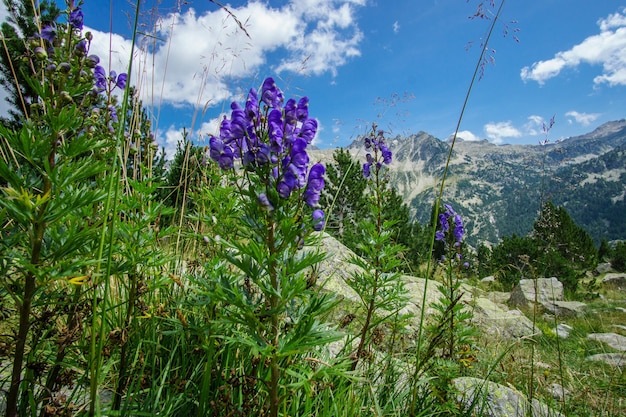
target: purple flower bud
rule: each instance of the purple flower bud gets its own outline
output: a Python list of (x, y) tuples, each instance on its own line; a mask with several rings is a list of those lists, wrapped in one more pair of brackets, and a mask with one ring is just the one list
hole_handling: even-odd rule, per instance
[(313, 227), (315, 231), (320, 231), (324, 228), (325, 222), (325, 215), (323, 211), (319, 209), (317, 209), (313, 211), (312, 215), (313, 223)]
[(33, 50), (33, 52), (36, 58), (40, 60), (44, 60), (47, 59), (48, 55), (46, 51), (43, 47), (39, 46)]
[(100, 60), (100, 58), (96, 55), (89, 55), (85, 61), (86, 66), (89, 68), (95, 68), (95, 66), (99, 64)]
[(61, 62), (58, 66), (58, 71), (64, 74), (66, 74), (70, 72), (71, 70), (71, 66), (69, 63), (65, 62)]

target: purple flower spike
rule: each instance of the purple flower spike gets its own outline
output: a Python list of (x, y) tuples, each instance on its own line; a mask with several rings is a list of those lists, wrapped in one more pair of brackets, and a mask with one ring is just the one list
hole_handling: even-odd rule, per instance
[(273, 211), (274, 209), (273, 205), (271, 203), (268, 198), (266, 194), (262, 193), (258, 195), (258, 201), (262, 208), (263, 208), (269, 211)]

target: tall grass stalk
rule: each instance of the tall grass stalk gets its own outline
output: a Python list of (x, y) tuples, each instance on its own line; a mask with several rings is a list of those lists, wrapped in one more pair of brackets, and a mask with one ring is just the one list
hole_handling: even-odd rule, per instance
[[(460, 112), (450, 146), (439, 189), (439, 191), (434, 203), (434, 213), (432, 221), (432, 226), (429, 253), (433, 253), (435, 241), (435, 236), (437, 225), (436, 220), (439, 214), (439, 210), (443, 196), (444, 187), (449, 169), (449, 165), (452, 158), (453, 151), (467, 105), (475, 83), (484, 64), (484, 58), (495, 27), (504, 7), (506, 1), (502, 0), (494, 16), (484, 41), (481, 47), (481, 51), (477, 60)], [(424, 322), (425, 317), (428, 280), (426, 280), (422, 303), (418, 328), (415, 368), (412, 383), (415, 384), (418, 379), (420, 367), (416, 365), (424, 362), (419, 357), (422, 351)], [(418, 387), (414, 386), (413, 391), (410, 409), (411, 416), (415, 416), (415, 408), (418, 392)], [(432, 262), (432, 256), (429, 256), (427, 263), (427, 276), (431, 276)]]
[[(102, 225), (101, 236), (97, 259), (94, 272), (94, 288), (92, 302), (92, 320), (91, 327), (92, 331), (90, 349), (90, 364), (89, 373), (90, 395), (89, 416), (92, 417), (96, 414), (99, 403), (98, 387), (100, 383), (100, 370), (102, 366), (102, 350), (105, 342), (106, 320), (108, 305), (109, 290), (113, 257), (115, 223), (116, 223), (121, 171), (118, 167), (118, 157), (121, 152), (128, 113), (129, 94), (130, 90), (128, 86), (124, 91), (121, 114), (116, 135), (114, 147), (117, 156), (113, 159), (108, 179), (107, 196), (104, 205), (105, 218)], [(135, 4), (134, 21), (127, 73), (128, 78), (132, 77), (132, 72), (137, 31), (140, 12), (141, 0), (137, 0)], [(102, 280), (100, 273), (104, 250), (108, 242), (108, 249), (104, 276), (104, 292), (100, 295), (97, 289)], [(99, 296), (103, 301), (99, 303)], [(101, 307), (99, 312), (97, 307)]]

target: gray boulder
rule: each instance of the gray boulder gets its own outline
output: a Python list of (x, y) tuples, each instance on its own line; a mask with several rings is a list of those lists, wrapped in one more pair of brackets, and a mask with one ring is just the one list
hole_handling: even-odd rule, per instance
[(558, 316), (575, 316), (582, 312), (586, 306), (583, 302), (564, 301), (564, 292), (563, 285), (556, 277), (551, 278), (545, 278), (522, 280), (514, 288), (508, 301), (509, 305), (520, 307), (532, 307), (535, 302), (541, 307), (549, 312)]
[(598, 354), (592, 355), (586, 358), (587, 362), (588, 361), (602, 362), (613, 367), (626, 368), (626, 353), (605, 353), (603, 354)]
[(511, 293), (509, 304), (514, 306), (527, 307), (536, 302), (540, 305), (553, 305), (555, 301), (563, 301), (564, 294), (563, 285), (556, 277), (550, 278), (526, 279), (520, 280)]
[(554, 330), (557, 336), (564, 339), (569, 337), (570, 334), (573, 329), (574, 328), (566, 324), (559, 324)]
[(603, 285), (608, 288), (620, 290), (626, 290), (626, 273), (608, 273), (602, 280)]
[(542, 334), (541, 330), (535, 327), (530, 319), (525, 316), (518, 310), (505, 310), (495, 303), (488, 299), (480, 297), (474, 300), (474, 320), (488, 333), (495, 334), (508, 339), (512, 339), (534, 336), (532, 335)]
[(621, 352), (626, 352), (626, 337), (615, 333), (594, 333), (588, 335), (587, 338), (593, 340), (605, 343), (612, 348)]
[(586, 304), (581, 302), (573, 301), (555, 301), (542, 304), (542, 307), (559, 317), (572, 317), (577, 316), (583, 312), (586, 308)]
[(530, 403), (523, 394), (511, 388), (492, 382), (470, 377), (461, 377), (453, 380), (455, 386), (459, 392), (458, 397), (459, 401), (466, 407), (473, 407), (472, 415), (476, 415), (488, 417), (525, 417), (529, 416), (538, 417), (565, 417), (560, 413), (551, 409), (546, 405), (535, 399)]
[(604, 262), (598, 264), (595, 270), (597, 274), (604, 274), (613, 271), (611, 264), (608, 262)]

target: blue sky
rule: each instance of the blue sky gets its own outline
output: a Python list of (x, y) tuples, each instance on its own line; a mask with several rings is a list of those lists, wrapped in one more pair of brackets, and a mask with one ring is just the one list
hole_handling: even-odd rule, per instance
[[(490, 22), (482, 19), (470, 19), (481, 2), (477, 0), (320, 0), (222, 1), (232, 15), (208, 0), (145, 0), (140, 13), (140, 30), (149, 36), (142, 38), (135, 53), (133, 82), (142, 92), (145, 104), (149, 107), (159, 142), (172, 152), (183, 128), (191, 132), (193, 140), (201, 144), (214, 130), (232, 100), (240, 100), (250, 87), (258, 87), (266, 76), (274, 76), (287, 97), (310, 97), (310, 115), (317, 118), (320, 125), (316, 145), (322, 148), (345, 146), (375, 122), (392, 136), (426, 131), (444, 140), (454, 131), (469, 82)], [(556, 122), (549, 136), (552, 141), (589, 132), (602, 123), (626, 117), (626, 1), (542, 0), (508, 0), (491, 40), (488, 57), (495, 62), (484, 67), (484, 77), (475, 84), (459, 134), (466, 139), (485, 139), (498, 144), (539, 143), (542, 123), (555, 115)], [(132, 8), (126, 0), (84, 0), (85, 24), (95, 33), (91, 51), (110, 63), (113, 69), (121, 72), (129, 61)], [(489, 0), (485, 2), (487, 13), (494, 13)], [(248, 37), (232, 16), (244, 27)]]

